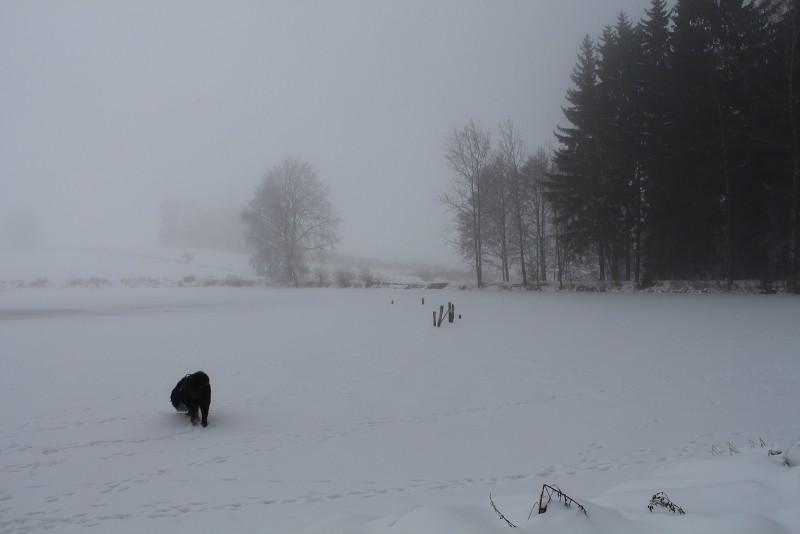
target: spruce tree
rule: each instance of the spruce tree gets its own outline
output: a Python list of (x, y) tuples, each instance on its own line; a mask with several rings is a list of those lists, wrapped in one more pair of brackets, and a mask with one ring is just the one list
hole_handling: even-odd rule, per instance
[(604, 186), (612, 231), (610, 246), (612, 257), (612, 278), (618, 280), (619, 259), (624, 258), (626, 279), (630, 280), (632, 256), (638, 256), (638, 246), (636, 237), (640, 231), (641, 201), (641, 179), (640, 166), (641, 150), (640, 111), (636, 97), (639, 90), (636, 67), (642, 62), (639, 38), (625, 14), (621, 12), (615, 26), (605, 28), (599, 51), (598, 74), (599, 84), (600, 120), (606, 145), (606, 178)]
[(609, 235), (604, 190), (604, 143), (600, 117), (597, 71), (597, 59), (593, 40), (587, 35), (581, 44), (578, 61), (571, 76), (574, 86), (567, 91), (566, 99), (570, 106), (561, 108), (571, 127), (558, 127), (555, 136), (562, 146), (554, 152), (554, 161), (558, 173), (549, 175), (546, 185), (547, 194), (555, 211), (555, 222), (562, 230), (561, 238), (573, 250), (581, 252), (591, 249), (596, 253), (599, 279), (605, 280), (607, 251)]
[(638, 234), (643, 252), (646, 275), (653, 279), (667, 275), (671, 240), (669, 232), (671, 211), (669, 202), (670, 170), (676, 160), (671, 150), (670, 135), (674, 130), (671, 126), (669, 98), (669, 61), (670, 55), (669, 32), (670, 19), (665, 0), (651, 0), (651, 7), (637, 26), (642, 55), (641, 62), (635, 67), (638, 90), (634, 95), (641, 143), (640, 150), (640, 167), (641, 205), (640, 222), (647, 226)]

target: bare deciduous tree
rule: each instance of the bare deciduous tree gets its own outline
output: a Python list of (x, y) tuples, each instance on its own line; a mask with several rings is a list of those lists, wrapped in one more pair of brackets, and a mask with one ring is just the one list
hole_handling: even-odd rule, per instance
[(502, 154), (496, 153), (481, 175), (482, 201), (482, 249), (484, 253), (483, 264), (500, 270), (503, 282), (509, 282), (512, 259), (511, 243), (514, 231), (513, 218), (513, 199), (510, 180)]
[(310, 163), (294, 158), (288, 158), (279, 165), (270, 170), (256, 189), (248, 208), (241, 214), (248, 228), (248, 245), (255, 251), (250, 263), (260, 272), (266, 274), (283, 283), (299, 284), (299, 275), (307, 271), (306, 256), (309, 252), (331, 251), (338, 240), (337, 228), (340, 220), (328, 201), (329, 188), (318, 179), (316, 173)]
[(547, 257), (548, 243), (551, 237), (548, 226), (550, 219), (550, 208), (544, 193), (544, 183), (547, 173), (552, 171), (550, 159), (544, 148), (539, 147), (535, 154), (529, 157), (520, 171), (524, 177), (526, 203), (525, 204), (525, 218), (528, 232), (526, 256), (530, 265), (534, 266), (535, 278), (538, 287), (540, 281), (547, 281)]
[(445, 207), (453, 213), (456, 236), (455, 244), (458, 251), (464, 258), (473, 264), (479, 286), (483, 285), (482, 268), (483, 255), (482, 244), (482, 201), (481, 176), (491, 157), (491, 147), (490, 134), (471, 120), (462, 128), (453, 130), (446, 142), (445, 157), (449, 166), (456, 174), (451, 181), (451, 190), (441, 195), (440, 200)]
[(528, 229), (525, 219), (526, 206), (529, 194), (526, 190), (524, 179), (521, 173), (521, 169), (524, 163), (525, 147), (518, 130), (514, 126), (509, 116), (504, 122), (499, 125), (500, 135), (498, 152), (502, 160), (508, 188), (510, 214), (513, 221), (512, 228), (514, 232), (522, 279), (524, 288), (527, 286), (526, 255), (526, 245)]

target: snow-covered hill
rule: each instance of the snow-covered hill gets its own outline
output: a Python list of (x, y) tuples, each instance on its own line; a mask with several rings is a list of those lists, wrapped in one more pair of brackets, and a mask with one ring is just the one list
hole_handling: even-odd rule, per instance
[(254, 278), (246, 256), (242, 254), (209, 250), (184, 250), (165, 248), (158, 248), (130, 251), (99, 249), (52, 248), (15, 251), (0, 251), (0, 289), (15, 287), (47, 287), (83, 286), (90, 287), (119, 285), (134, 286), (179, 285), (185, 280), (223, 279), (227, 277), (235, 277), (248, 280)]
[[(0, 289), (32, 287), (39, 288), (50, 286), (60, 288), (81, 286), (93, 288), (120, 285), (131, 287), (163, 287), (228, 285), (239, 286), (263, 283), (263, 279), (256, 275), (249, 262), (250, 256), (241, 253), (199, 249), (156, 248), (133, 250), (50, 248), (15, 251), (0, 250)], [(325, 285), (337, 285), (336, 275), (340, 271), (350, 272), (352, 283), (364, 285), (362, 277), (368, 276), (384, 285), (399, 286), (413, 285), (421, 287), (434, 280), (462, 283), (470, 278), (469, 273), (423, 265), (393, 263), (354, 257), (336, 256), (327, 260), (323, 266), (326, 274)], [(319, 263), (310, 262), (309, 267), (313, 272), (309, 273), (305, 282), (311, 285), (318, 284), (317, 274)]]

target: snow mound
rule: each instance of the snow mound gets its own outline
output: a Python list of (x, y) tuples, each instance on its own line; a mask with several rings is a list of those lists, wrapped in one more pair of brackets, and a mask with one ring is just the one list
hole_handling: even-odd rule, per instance
[[(574, 506), (566, 507), (554, 500), (543, 515), (535, 513), (527, 520), (537, 496), (529, 495), (508, 496), (500, 500), (506, 507), (497, 504), (522, 533), (535, 534), (669, 534), (687, 533), (720, 534), (787, 534), (800, 532), (800, 468), (787, 468), (780, 457), (768, 457), (765, 449), (755, 449), (727, 457), (713, 457), (674, 462), (656, 470), (650, 475), (616, 486), (603, 495), (589, 501), (577, 498), (587, 510), (586, 516)], [(306, 534), (416, 534), (450, 532), (465, 534), (484, 534), (509, 532), (508, 527), (491, 509), (487, 501), (486, 506), (420, 506), (405, 514), (375, 518), (367, 515), (343, 517), (317, 524), (302, 531)], [(652, 513), (647, 508), (650, 497), (660, 491), (666, 491), (672, 501), (688, 511), (684, 516), (656, 507)]]

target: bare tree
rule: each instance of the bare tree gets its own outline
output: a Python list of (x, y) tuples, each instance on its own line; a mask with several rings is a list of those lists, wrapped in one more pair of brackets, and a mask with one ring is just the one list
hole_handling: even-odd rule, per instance
[(547, 252), (550, 239), (548, 224), (550, 217), (549, 206), (544, 194), (544, 183), (547, 172), (551, 172), (551, 163), (548, 155), (544, 148), (540, 147), (536, 153), (528, 158), (520, 171), (524, 178), (525, 201), (524, 219), (527, 223), (528, 231), (527, 236), (529, 245), (527, 255), (535, 269), (535, 278), (538, 286), (540, 280), (547, 281)]
[(330, 274), (326, 265), (322, 264), (317, 264), (313, 269), (313, 275), (315, 282), (320, 287), (327, 287), (329, 284)]
[(319, 180), (311, 164), (295, 158), (288, 158), (267, 173), (262, 182), (255, 190), (254, 197), (241, 215), (248, 228), (248, 245), (255, 251), (250, 263), (260, 272), (269, 275), (279, 282), (299, 285), (299, 275), (307, 271), (306, 256), (309, 252), (322, 252), (332, 250), (338, 240), (337, 230), (340, 219), (333, 210), (328, 200), (329, 188)]
[(491, 157), (491, 145), (490, 134), (471, 120), (462, 128), (453, 130), (446, 142), (445, 157), (449, 166), (456, 174), (451, 180), (451, 191), (441, 195), (440, 201), (453, 214), (456, 237), (455, 245), (462, 257), (471, 262), (475, 270), (478, 286), (483, 285), (482, 263), (483, 259), (482, 240), (482, 199), (481, 176)]
[(513, 229), (515, 234), (517, 250), (523, 283), (523, 287), (527, 287), (526, 254), (526, 244), (528, 240), (529, 227), (526, 223), (525, 218), (526, 205), (529, 197), (521, 171), (524, 161), (525, 148), (518, 131), (509, 118), (499, 124), (500, 136), (498, 150), (503, 163), (508, 191), (510, 214), (513, 221)]
[(502, 154), (496, 153), (481, 175), (482, 199), (482, 248), (484, 252), (484, 263), (489, 266), (500, 270), (503, 282), (510, 282), (511, 252), (511, 244), (513, 229), (512, 215), (513, 199), (509, 175)]

